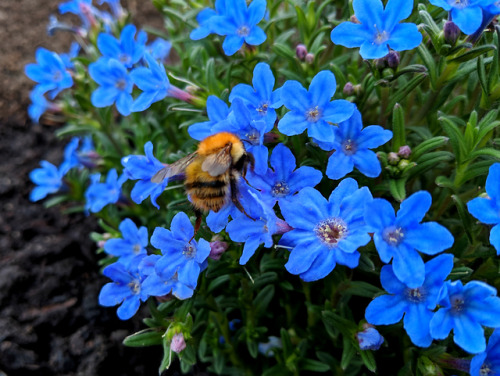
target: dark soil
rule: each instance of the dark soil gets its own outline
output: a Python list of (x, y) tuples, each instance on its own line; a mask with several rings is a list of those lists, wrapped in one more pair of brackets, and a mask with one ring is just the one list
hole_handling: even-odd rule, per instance
[[(54, 136), (55, 127), (30, 124), (27, 119), (28, 94), (33, 85), (23, 74), (24, 64), (34, 61), (35, 48), (41, 45), (55, 51), (65, 51), (71, 42), (69, 36), (61, 34), (51, 38), (46, 35), (45, 30), (49, 15), (57, 12), (58, 0), (1, 0), (0, 5), (0, 38), (2, 45), (0, 56), (0, 176), (0, 376), (89, 375), (157, 375), (162, 353), (159, 347), (141, 349), (127, 348), (121, 344), (125, 336), (145, 327), (140, 320), (148, 315), (141, 311), (131, 320), (124, 322), (117, 318), (115, 309), (98, 306), (97, 299), (100, 289), (108, 280), (99, 274), (95, 245), (89, 240), (89, 233), (97, 229), (95, 219), (81, 214), (63, 215), (60, 207), (45, 209), (42, 204), (29, 202), (28, 195), (33, 186), (28, 177), (29, 172), (37, 167), (43, 159), (59, 165), (65, 141), (57, 140)], [(145, 0), (139, 11), (139, 24), (151, 24), (159, 28), (162, 22), (150, 3)]]

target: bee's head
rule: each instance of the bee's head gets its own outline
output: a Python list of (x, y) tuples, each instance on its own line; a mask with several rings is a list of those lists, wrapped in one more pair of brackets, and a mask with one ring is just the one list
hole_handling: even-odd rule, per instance
[(220, 132), (206, 138), (202, 141), (200, 143), (198, 147), (198, 154), (204, 156), (212, 154), (229, 145), (231, 145), (231, 151), (230, 151), (233, 163), (236, 163), (242, 156), (246, 154), (244, 145), (243, 144), (239, 137), (232, 133), (228, 132)]

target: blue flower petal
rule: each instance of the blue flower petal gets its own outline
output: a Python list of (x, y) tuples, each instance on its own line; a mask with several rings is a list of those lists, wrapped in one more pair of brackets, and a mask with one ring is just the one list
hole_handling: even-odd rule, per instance
[[(346, 266), (352, 269), (356, 268), (359, 265), (360, 253), (358, 252), (347, 253), (340, 250), (342, 244), (346, 242), (344, 240), (339, 246), (339, 250), (335, 252), (335, 257), (337, 264)], [(368, 243), (369, 239), (365, 241), (363, 245)]]
[(242, 47), (244, 40), (244, 38), (237, 35), (228, 35), (225, 39), (223, 43), (223, 49), (225, 53), (227, 56), (231, 56), (235, 53)]
[(307, 90), (297, 81), (287, 80), (283, 86), (281, 92), (281, 99), (283, 103), (287, 109), (297, 111), (297, 114), (301, 113), (305, 119), (305, 116), (303, 115), (308, 109), (311, 104)]
[(194, 260), (190, 260), (179, 267), (178, 272), (177, 270), (178, 276), (178, 280), (189, 287), (194, 288), (196, 287), (198, 278), (200, 273), (200, 265), (196, 262)]
[(395, 254), (393, 258), (393, 270), (398, 279), (409, 287), (414, 288), (420, 287), (424, 283), (425, 275), (425, 267), (422, 259), (418, 252), (411, 247), (406, 246), (403, 242), (398, 248), (398, 253)]
[(329, 157), (326, 171), (326, 175), (331, 179), (336, 180), (343, 178), (344, 176), (352, 171), (354, 167), (354, 163), (351, 157), (346, 155), (340, 150), (338, 150)]
[(322, 119), (333, 123), (340, 123), (350, 119), (357, 107), (352, 103), (346, 100), (335, 100), (325, 105), (322, 116)]
[(341, 45), (350, 48), (356, 47), (360, 47), (367, 39), (371, 39), (373, 37), (373, 33), (365, 26), (360, 24), (356, 24), (351, 22), (344, 22), (334, 28), (331, 33), (331, 39), (333, 43)]
[[(361, 45), (360, 50), (360, 55), (365, 59), (373, 59), (382, 58), (389, 53), (389, 49), (387, 43), (380, 43), (382, 44), (375, 43), (371, 40), (367, 40)], [(378, 1), (373, 2), (378, 4)]]
[(386, 5), (384, 10), (383, 17), (384, 24), (382, 28), (384, 30), (392, 30), (400, 21), (405, 19), (409, 17), (413, 9), (413, 2), (406, 0), (389, 0)]
[(252, 85), (262, 98), (271, 99), (272, 94), (275, 82), (275, 79), (272, 71), (269, 65), (261, 62), (256, 65), (254, 69), (253, 74)]
[(419, 251), (429, 255), (434, 255), (443, 251), (449, 248), (453, 245), (454, 239), (451, 233), (443, 226), (435, 222), (427, 222), (425, 223), (419, 224), (413, 227), (405, 233), (404, 241)]
[(394, 295), (382, 295), (370, 302), (366, 309), (365, 316), (366, 320), (371, 324), (376, 325), (390, 325), (399, 322), (403, 316), (406, 306), (406, 302), (403, 301), (400, 296)]
[(480, 301), (471, 299), (467, 305), (467, 313), (470, 317), (474, 317), (474, 319), (482, 325), (489, 327), (497, 328), (500, 327), (500, 299), (496, 296), (490, 296), (485, 299)]
[(500, 163), (494, 163), (489, 169), (488, 177), (487, 177), (485, 186), (487, 194), (492, 198), (496, 199), (500, 198)]
[(309, 126), (309, 122), (306, 119), (303, 113), (296, 112), (294, 111), (290, 111), (284, 115), (282, 119), (278, 122), (278, 130), (282, 133), (289, 136), (297, 135), (303, 133), (305, 129)]
[(386, 42), (391, 48), (397, 51), (411, 50), (419, 45), (422, 41), (422, 34), (418, 30), (417, 26), (412, 23), (402, 23), (396, 25), (389, 38)]
[(262, 44), (267, 38), (266, 34), (265, 33), (260, 27), (256, 26), (251, 29), (251, 30), (248, 36), (247, 35), (244, 39), (247, 44), (256, 46)]
[[(318, 241), (316, 237), (312, 237), (306, 239), (296, 246), (294, 247), (289, 256), (288, 261), (285, 265), (285, 267), (290, 273), (295, 275), (300, 274), (308, 270), (311, 266), (314, 261), (323, 250), (325, 248)], [(296, 230), (293, 230), (289, 233), (292, 233)]]
[(262, 242), (258, 236), (255, 236), (248, 238), (245, 244), (239, 261), (240, 265), (245, 265), (254, 254), (257, 249)]
[(431, 320), (430, 324), (430, 328), (431, 336), (435, 339), (443, 339), (447, 338), (454, 324), (453, 319), (449, 314), (447, 310), (441, 309), (436, 312)]
[(380, 175), (381, 171), (381, 165), (378, 159), (376, 154), (372, 151), (367, 149), (361, 149), (354, 153), (352, 157), (354, 165), (361, 173), (368, 177), (374, 178)]
[(291, 192), (295, 193), (306, 187), (313, 187), (317, 185), (322, 180), (323, 176), (321, 172), (311, 167), (307, 166), (302, 166), (291, 174), (288, 179), (288, 184)]
[(492, 246), (496, 249), (497, 253), (497, 255), (500, 255), (500, 225), (495, 225), (491, 230), (489, 239)]
[(254, 0), (249, 4), (247, 12), (248, 20), (249, 21), (247, 21), (249, 25), (255, 25), (257, 24), (263, 19), (266, 12), (267, 1), (265, 0)]
[(154, 101), (155, 101), (157, 93), (155, 92), (144, 92), (139, 95), (139, 97), (134, 100), (130, 108), (131, 112), (140, 112), (144, 111), (149, 108)]
[(500, 223), (500, 214), (497, 208), (496, 202), (492, 199), (477, 197), (467, 203), (468, 210), (473, 216), (483, 223), (488, 224), (496, 224)]
[(397, 213), (397, 225), (404, 228), (408, 226), (412, 225), (416, 223), (420, 223), (423, 219), (430, 207), (432, 202), (432, 198), (428, 191), (418, 191), (407, 198), (401, 203), (399, 211)]
[(379, 147), (389, 141), (393, 136), (392, 132), (381, 127), (376, 125), (372, 125), (366, 127), (362, 130), (360, 135), (357, 139), (357, 144), (362, 147), (370, 149)]
[(320, 252), (316, 258), (313, 262), (308, 270), (300, 274), (300, 278), (306, 282), (310, 282), (318, 280), (323, 278), (330, 274), (335, 267), (336, 263), (335, 252), (332, 250)]
[(309, 124), (308, 133), (309, 137), (311, 137), (319, 141), (324, 141), (328, 142), (334, 139), (334, 127), (326, 121), (322, 119), (320, 119), (317, 121)]
[(454, 23), (459, 27), (462, 32), (468, 35), (473, 34), (480, 27), (482, 20), (482, 12), (480, 6), (468, 6), (461, 9), (455, 8), (451, 8), (451, 18)]
[(280, 206), (283, 216), (289, 225), (295, 228), (311, 230), (317, 225), (319, 221), (328, 217), (327, 206), (327, 200), (316, 190), (307, 186), (296, 195), (285, 201)]
[(126, 298), (118, 309), (117, 311), (118, 317), (122, 320), (126, 320), (131, 318), (136, 313), (140, 306), (140, 300), (138, 296), (134, 295), (127, 298)]
[(466, 351), (474, 354), (479, 353), (485, 351), (486, 347), (486, 341), (484, 335), (484, 331), (480, 324), (468, 316), (466, 315), (461, 315), (459, 318), (455, 319), (454, 336), (453, 338), (455, 343)]
[(329, 103), (336, 90), (336, 80), (334, 74), (330, 71), (324, 70), (316, 74), (312, 80), (308, 91), (311, 99), (311, 103), (313, 103), (317, 106), (322, 109)]
[(126, 298), (130, 295), (130, 288), (126, 285), (122, 285), (111, 282), (113, 283), (108, 283), (103, 286), (100, 292), (99, 297), (99, 304), (103, 306), (108, 307), (114, 306), (119, 304)]
[(96, 107), (100, 108), (109, 106), (113, 104), (119, 94), (119, 91), (113, 87), (101, 86), (91, 93), (91, 103)]
[(365, 0), (353, 0), (353, 6), (354, 12), (357, 18), (362, 24), (371, 25), (379, 25), (381, 28), (383, 25), (382, 18), (384, 10), (383, 6), (381, 1)]
[(430, 334), (430, 322), (433, 316), (433, 312), (427, 309), (427, 307), (423, 304), (408, 304), (406, 313), (404, 319), (404, 328), (414, 344), (420, 347), (429, 347), (432, 342), (432, 338)]
[(133, 102), (133, 99), (131, 95), (125, 92), (121, 92), (118, 96), (117, 98), (116, 105), (118, 112), (124, 116), (126, 116), (130, 115)]
[(393, 271), (392, 265), (386, 265), (381, 268), (380, 277), (382, 286), (385, 290), (391, 294), (400, 295), (405, 291), (407, 287), (402, 282), (398, 280)]

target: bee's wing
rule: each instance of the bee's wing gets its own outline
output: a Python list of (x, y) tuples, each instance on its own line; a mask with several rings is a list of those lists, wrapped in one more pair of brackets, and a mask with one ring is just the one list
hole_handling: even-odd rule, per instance
[(226, 172), (230, 167), (232, 163), (231, 150), (231, 144), (228, 144), (218, 152), (213, 154), (208, 155), (204, 160), (202, 164), (202, 170), (209, 173), (212, 176), (218, 176)]
[(192, 163), (197, 154), (196, 152), (190, 154), (163, 168), (153, 175), (150, 182), (157, 183), (161, 183), (167, 178), (178, 175), (183, 174), (187, 166)]

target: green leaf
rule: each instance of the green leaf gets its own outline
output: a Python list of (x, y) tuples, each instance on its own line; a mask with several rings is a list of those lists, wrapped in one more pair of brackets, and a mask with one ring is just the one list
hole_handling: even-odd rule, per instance
[(449, 138), (442, 136), (438, 136), (426, 140), (421, 143), (414, 148), (413, 148), (411, 157), (413, 161), (417, 161), (423, 155), (444, 145), (448, 142)]
[(230, 280), (230, 275), (226, 274), (224, 275), (222, 275), (212, 280), (208, 286), (207, 291), (207, 293), (211, 293), (214, 290), (221, 286), (227, 286)]
[(346, 294), (352, 295), (370, 298), (373, 298), (377, 294), (383, 291), (379, 288), (369, 283), (362, 281), (351, 281), (347, 283), (349, 287), (345, 290), (344, 290), (343, 294), (348, 295)]
[(255, 308), (257, 315), (262, 315), (267, 312), (267, 308), (269, 304), (274, 296), (275, 292), (275, 288), (274, 285), (269, 285), (265, 287), (256, 295), (256, 296), (253, 301), (253, 304)]
[(449, 275), (448, 277), (452, 280), (455, 280), (470, 277), (474, 271), (474, 270), (468, 267), (462, 266), (463, 267), (458, 267), (453, 269)]
[(356, 348), (350, 338), (346, 336), (343, 336), (343, 349), (340, 366), (344, 370), (346, 370), (351, 362), (351, 361), (356, 353)]
[(329, 311), (322, 311), (322, 320), (329, 334), (332, 338), (334, 333), (338, 330), (345, 336), (350, 337), (356, 331), (357, 327), (355, 323), (349, 320), (344, 318), (333, 312)]
[(477, 60), (477, 69), (479, 81), (480, 83), (485, 96), (489, 96), (489, 91), (488, 80), (486, 75), (486, 71), (484, 63), (484, 60), (482, 56), (479, 56)]
[(471, 244), (473, 243), (473, 239), (470, 229), (471, 231), (472, 225), (472, 220), (471, 216), (468, 211), (465, 204), (458, 195), (452, 195), (451, 197), (453, 200), (457, 208), (458, 213), (463, 225), (464, 229)]
[(431, 169), (436, 169), (437, 165), (442, 162), (447, 162), (452, 161), (456, 156), (452, 153), (444, 151), (438, 151), (436, 152), (432, 152), (420, 157), (418, 164), (414, 167), (408, 172), (408, 178), (412, 178), (421, 174), (422, 174)]
[(214, 359), (213, 364), (216, 374), (222, 374), (226, 361), (223, 353), (219, 350), (214, 350)]
[(360, 351), (361, 358), (364, 364), (370, 371), (375, 372), (376, 372), (376, 364), (374, 356), (372, 351), (370, 350), (363, 350), (365, 351)]
[(253, 338), (247, 337), (246, 343), (247, 345), (248, 350), (252, 358), (256, 359), (258, 355), (258, 343)]
[(191, 366), (195, 364), (196, 362), (196, 355), (194, 347), (192, 345), (188, 344), (185, 349), (181, 352), (181, 361), (182, 361)]
[(482, 148), (484, 149), (480, 149), (473, 152), (469, 155), (469, 159), (473, 159), (479, 157), (491, 157), (497, 160), (500, 160), (500, 150), (498, 150), (491, 148)]
[(400, 202), (404, 200), (406, 197), (406, 190), (405, 186), (407, 178), (402, 178), (400, 179), (389, 179), (389, 187), (391, 194), (394, 198), (395, 199)]
[(254, 282), (253, 287), (254, 290), (259, 289), (267, 285), (273, 284), (274, 282), (278, 280), (278, 274), (275, 272), (267, 272), (259, 275), (258, 277), (254, 278)]
[(272, 47), (272, 50), (278, 55), (286, 58), (293, 61), (295, 60), (295, 53), (288, 45), (279, 43), (274, 43)]
[(407, 83), (396, 91), (392, 96), (387, 108), (386, 113), (387, 114), (392, 110), (396, 103), (398, 103), (405, 99), (410, 93), (424, 81), (427, 77), (427, 73), (419, 73), (412, 79)]
[(456, 62), (461, 63), (466, 62), (475, 58), (490, 51), (495, 50), (496, 50), (496, 46), (491, 44), (488, 44), (479, 46), (473, 48), (466, 52), (456, 57), (449, 60), (447, 61), (450, 62)]
[(430, 81), (432, 89), (435, 90), (436, 86), (437, 76), (437, 69), (436, 64), (434, 58), (424, 43), (421, 43), (418, 48), (417, 51), (419, 55), (423, 61), (429, 73)]
[(149, 346), (158, 345), (162, 343), (164, 331), (159, 331), (156, 329), (148, 328), (135, 333), (126, 337), (123, 341), (123, 345), (130, 347), (145, 347)]
[(464, 137), (457, 125), (449, 118), (441, 115), (438, 119), (441, 123), (445, 131), (448, 135), (454, 152), (457, 163), (459, 165), (466, 154), (466, 149)]
[(159, 375), (161, 376), (162, 372), (170, 367), (172, 360), (172, 352), (169, 345), (169, 342), (165, 336), (163, 339), (163, 358), (159, 368)]
[(307, 359), (302, 359), (299, 365), (300, 369), (305, 371), (318, 372), (325, 372), (329, 370), (330, 370), (330, 366), (321, 362), (317, 360), (311, 359), (305, 358)]
[(393, 136), (392, 143), (393, 147), (393, 151), (397, 152), (401, 146), (406, 145), (406, 135), (405, 128), (404, 111), (402, 107), (399, 103), (396, 103), (393, 109), (392, 124)]

